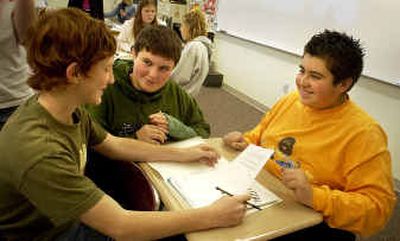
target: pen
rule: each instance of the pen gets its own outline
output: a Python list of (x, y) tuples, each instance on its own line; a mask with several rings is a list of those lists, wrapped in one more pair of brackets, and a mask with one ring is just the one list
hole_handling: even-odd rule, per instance
[[(224, 190), (217, 186), (215, 187), (216, 189), (217, 190), (229, 196), (234, 196), (234, 195)], [(253, 204), (247, 201), (245, 203), (253, 208), (257, 209), (258, 210), (263, 210), (258, 206)]]

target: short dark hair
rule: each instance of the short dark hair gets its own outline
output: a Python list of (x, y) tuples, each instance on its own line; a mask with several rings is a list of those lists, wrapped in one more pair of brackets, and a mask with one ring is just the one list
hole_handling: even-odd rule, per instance
[(81, 10), (74, 8), (66, 8), (62, 9), (49, 11), (43, 14), (37, 22), (30, 27), (28, 34), (27, 43), (27, 59), (32, 71), (32, 75), (28, 78), (28, 83), (34, 90), (50, 90), (59, 86), (67, 85), (66, 77), (65, 73), (67, 68), (71, 63), (76, 62), (78, 67), (78, 72), (86, 75), (94, 64), (106, 58), (114, 55), (116, 48), (116, 41), (110, 30), (108, 30), (103, 21), (92, 18)]
[(309, 41), (304, 48), (304, 54), (309, 54), (312, 56), (321, 58), (325, 60), (327, 64), (327, 67), (334, 76), (334, 80), (333, 84), (336, 85), (342, 82), (347, 78), (351, 78), (353, 81), (348, 90), (350, 90), (360, 77), (363, 69), (363, 64), (364, 50), (361, 45), (359, 40), (345, 34), (334, 31), (326, 30), (313, 36)]
[(147, 51), (151, 53), (168, 59), (172, 59), (176, 65), (180, 58), (182, 48), (182, 44), (177, 34), (172, 30), (164, 26), (159, 26), (149, 25), (144, 28), (139, 34), (137, 38), (133, 47), (136, 54), (143, 50)]

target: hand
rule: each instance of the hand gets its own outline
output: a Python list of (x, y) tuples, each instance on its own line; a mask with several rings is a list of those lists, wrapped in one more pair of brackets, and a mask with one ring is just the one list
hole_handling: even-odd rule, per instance
[(143, 126), (136, 132), (137, 139), (143, 141), (154, 144), (159, 144), (164, 143), (167, 139), (167, 132), (163, 129), (157, 126), (149, 124), (147, 124)]
[(210, 211), (210, 215), (214, 216), (209, 218), (212, 223), (213, 221), (212, 227), (228, 227), (237, 225), (241, 223), (243, 219), (246, 212), (246, 206), (245, 202), (250, 199), (250, 195), (239, 195), (237, 196), (233, 196), (231, 197), (225, 196), (216, 201), (208, 207)]
[(177, 161), (186, 162), (193, 162), (197, 161), (205, 164), (209, 166), (214, 166), (220, 156), (213, 148), (205, 144), (204, 144), (184, 149), (182, 150), (184, 150), (183, 154), (179, 156), (181, 159)]
[(312, 189), (311, 184), (310, 184), (306, 174), (303, 170), (299, 168), (291, 169), (286, 168), (282, 168), (282, 181), (285, 186), (294, 191), (295, 196), (297, 200), (305, 205), (312, 207)]
[(245, 149), (248, 145), (243, 136), (242, 133), (241, 133), (237, 131), (233, 131), (235, 132), (231, 132), (224, 136), (223, 139), (224, 144), (236, 150), (241, 151)]
[(161, 128), (162, 128), (167, 134), (169, 130), (168, 127), (168, 121), (164, 114), (161, 111), (154, 114), (151, 114), (149, 117), (149, 123), (157, 126)]

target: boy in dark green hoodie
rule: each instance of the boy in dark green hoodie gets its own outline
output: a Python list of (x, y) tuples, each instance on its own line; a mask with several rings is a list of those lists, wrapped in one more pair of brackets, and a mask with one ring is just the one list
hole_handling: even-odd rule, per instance
[(132, 61), (116, 60), (113, 67), (115, 84), (108, 87), (103, 96), (101, 105), (87, 107), (92, 115), (106, 130), (115, 135), (129, 137), (155, 144), (161, 144), (167, 141), (174, 141), (181, 140), (196, 136), (207, 138), (210, 133), (210, 126), (204, 119), (203, 115), (196, 101), (173, 81), (169, 81), (170, 74), (179, 60), (181, 52), (181, 44), (176, 34), (171, 30), (163, 26), (147, 26), (139, 35), (133, 47), (134, 65)]

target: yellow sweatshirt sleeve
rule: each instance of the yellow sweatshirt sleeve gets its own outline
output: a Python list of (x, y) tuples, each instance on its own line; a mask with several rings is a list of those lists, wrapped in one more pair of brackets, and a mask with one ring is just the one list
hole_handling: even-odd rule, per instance
[(330, 227), (344, 229), (365, 236), (371, 235), (383, 228), (390, 217), (395, 204), (396, 199), (393, 189), (393, 179), (391, 173), (391, 168), (390, 155), (385, 147), (386, 139), (379, 127), (368, 130), (369, 139), (363, 138), (357, 138), (361, 141), (352, 141), (348, 146), (350, 155), (344, 157), (343, 163), (350, 163), (348, 164), (343, 164), (343, 170), (346, 174), (345, 184), (343, 190), (335, 189), (332, 186), (313, 184), (313, 208), (323, 214), (325, 220)]
[(256, 145), (260, 145), (260, 142), (263, 131), (269, 121), (269, 112), (267, 112), (267, 113), (263, 118), (260, 123), (258, 123), (256, 127), (255, 127), (251, 130), (245, 133), (244, 132), (244, 137), (247, 143), (250, 143)]

